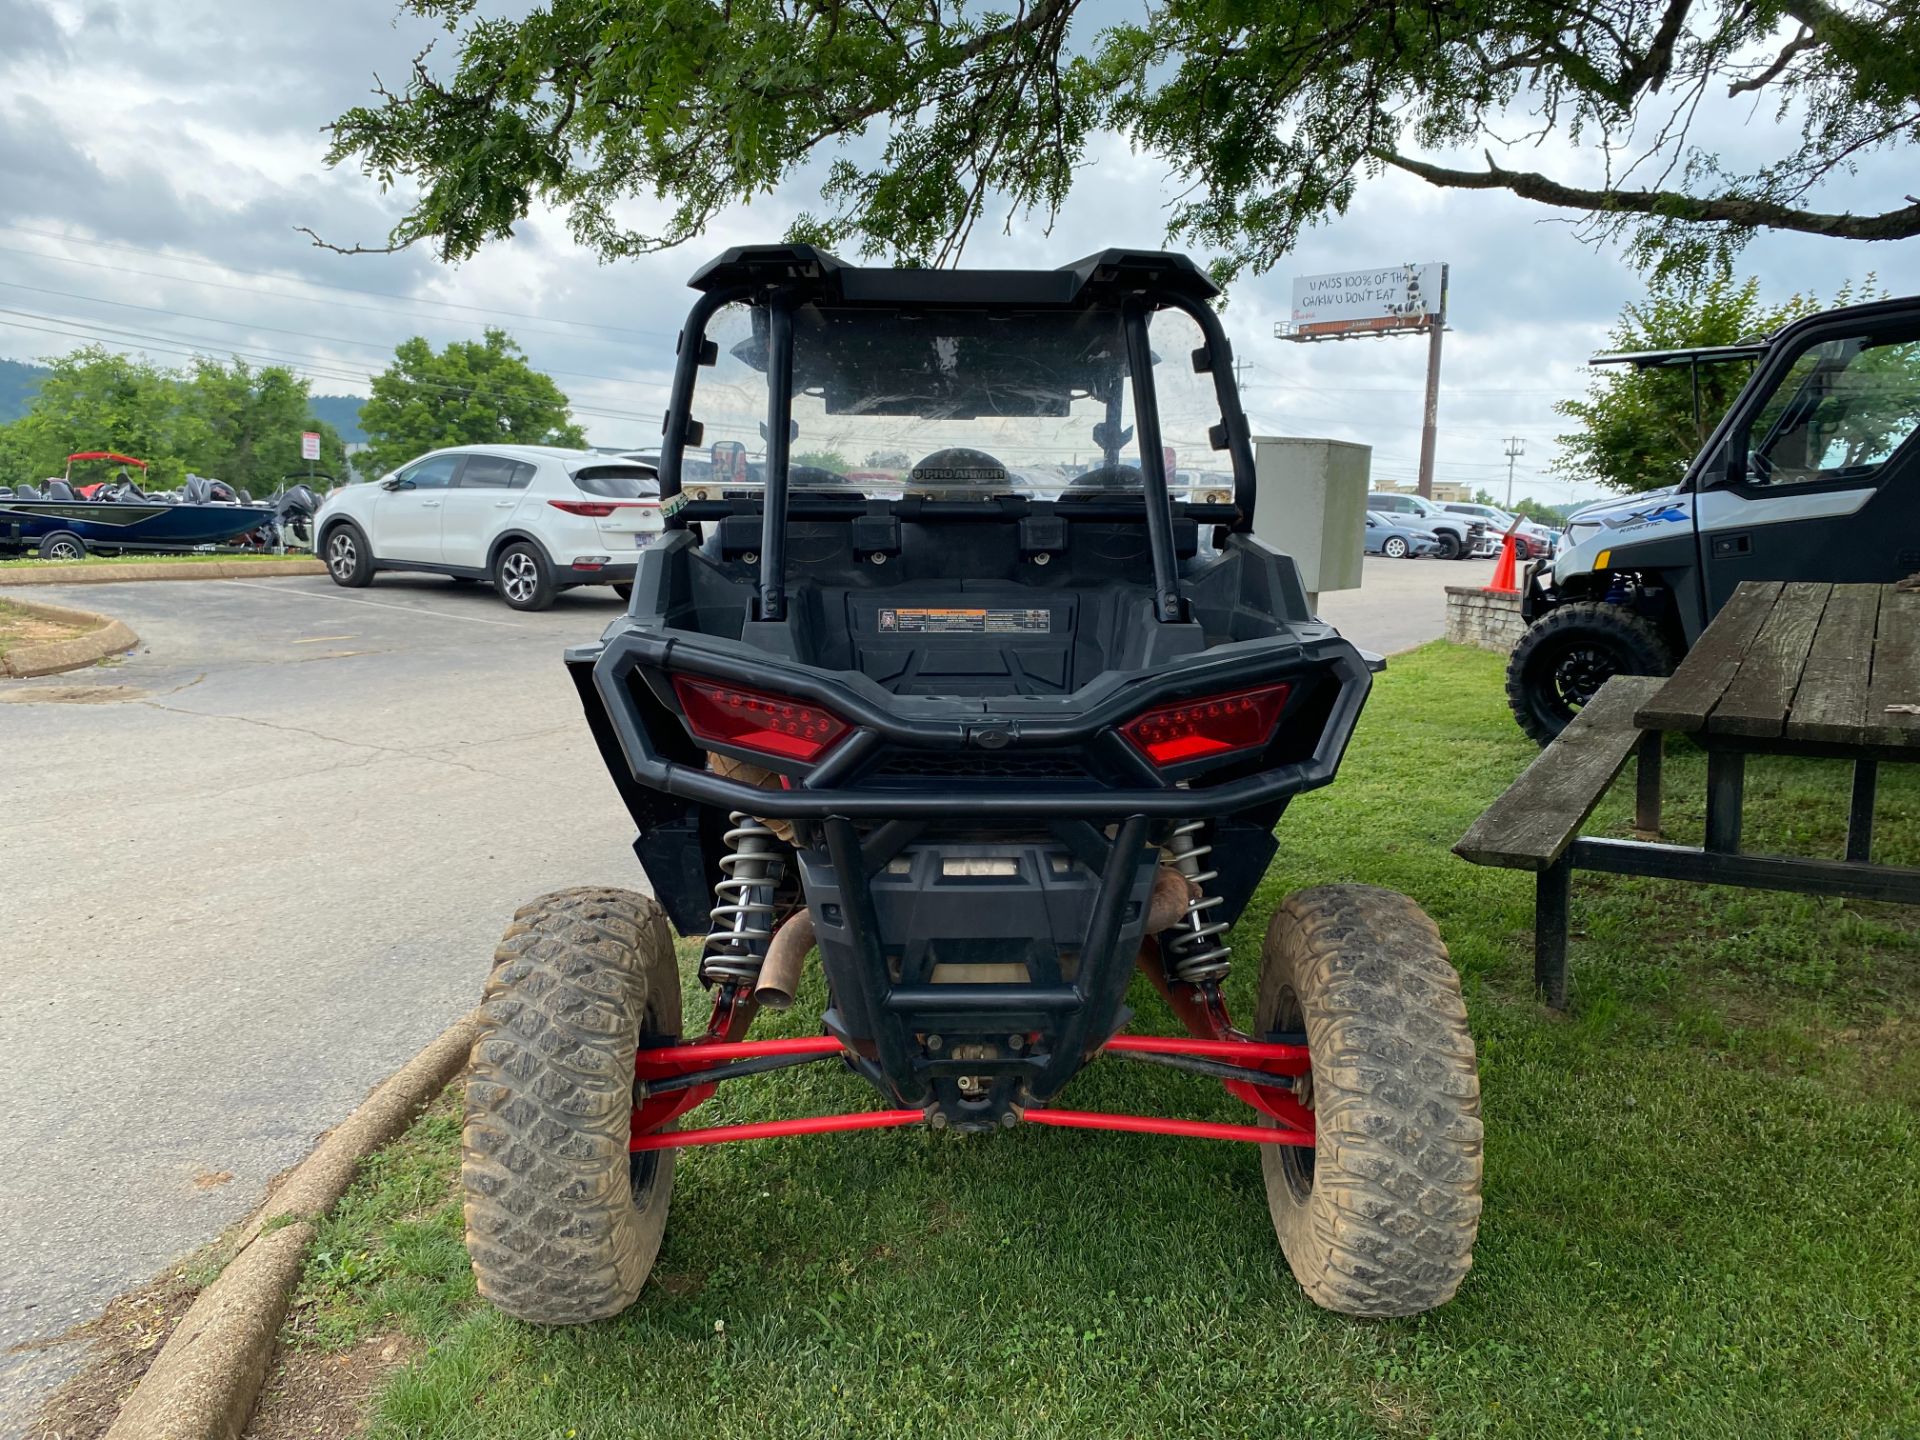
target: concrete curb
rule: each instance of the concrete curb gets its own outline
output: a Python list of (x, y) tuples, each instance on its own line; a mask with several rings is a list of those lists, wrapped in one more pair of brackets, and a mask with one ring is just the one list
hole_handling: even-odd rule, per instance
[(64, 639), (18, 646), (0, 658), (0, 675), (16, 678), (27, 678), (67, 671), (93, 664), (107, 656), (129, 650), (139, 643), (138, 636), (125, 623), (102, 614), (34, 601), (15, 600), (8, 603), (48, 620), (90, 628), (85, 633)]
[(377, 1089), (290, 1174), (242, 1231), (238, 1249), (219, 1276), (191, 1305), (105, 1435), (105, 1440), (239, 1440), (266, 1379), (278, 1332), (320, 1218), (341, 1197), (366, 1157), (397, 1137), (464, 1068), (480, 1027), (477, 1011), (458, 1020)]
[(108, 583), (145, 580), (195, 580), (327, 574), (326, 565), (316, 558), (292, 556), (279, 559), (253, 561), (209, 560), (168, 562), (140, 561), (95, 565), (81, 564), (7, 567), (0, 565), (0, 587)]

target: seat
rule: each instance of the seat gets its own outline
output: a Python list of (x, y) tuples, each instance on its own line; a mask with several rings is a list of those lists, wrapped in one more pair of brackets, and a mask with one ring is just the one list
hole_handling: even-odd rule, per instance
[(69, 483), (62, 479), (49, 479), (46, 484), (44, 498), (61, 501), (75, 501), (78, 497)]

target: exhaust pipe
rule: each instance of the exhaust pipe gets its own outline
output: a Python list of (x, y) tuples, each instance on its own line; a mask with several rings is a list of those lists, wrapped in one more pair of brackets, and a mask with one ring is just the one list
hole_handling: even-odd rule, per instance
[(789, 1009), (794, 1003), (806, 956), (815, 944), (814, 922), (809, 911), (802, 908), (782, 926), (771, 941), (755, 984), (754, 999), (758, 1004), (777, 1011)]

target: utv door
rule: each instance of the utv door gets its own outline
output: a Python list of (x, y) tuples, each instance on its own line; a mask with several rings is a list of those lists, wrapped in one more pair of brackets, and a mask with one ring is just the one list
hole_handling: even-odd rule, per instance
[(1706, 615), (1716, 614), (1742, 580), (1888, 582), (1920, 570), (1920, 315), (1920, 304), (1906, 302), (1809, 322), (1781, 341), (1747, 389), (1725, 442), (1719, 477), (1705, 477), (1696, 508)]

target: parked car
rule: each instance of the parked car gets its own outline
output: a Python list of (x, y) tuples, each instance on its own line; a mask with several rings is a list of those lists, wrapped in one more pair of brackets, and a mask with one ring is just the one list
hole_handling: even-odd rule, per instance
[(1379, 554), (1395, 559), (1423, 557), (1440, 554), (1444, 548), (1439, 535), (1430, 530), (1402, 522), (1396, 518), (1369, 511), (1366, 516), (1363, 545), (1366, 554)]
[[(1920, 571), (1920, 296), (1907, 296), (1810, 315), (1741, 350), (1754, 371), (1676, 487), (1590, 506), (1570, 517), (1566, 543), (1554, 561), (1533, 564), (1522, 587), (1521, 612), (1530, 627), (1513, 651), (1506, 676), (1509, 703), (1523, 731), (1545, 745), (1614, 674), (1668, 674), (1743, 581), (1887, 583)], [(1718, 360), (1727, 348), (1607, 357), (1649, 367)]]
[(1467, 516), (1449, 513), (1434, 502), (1417, 495), (1392, 492), (1373, 492), (1368, 497), (1369, 510), (1432, 530), (1439, 536), (1441, 545), (1440, 557), (1447, 559), (1485, 558), (1497, 552), (1497, 542), (1488, 536), (1486, 522)]
[(506, 604), (521, 610), (544, 610), (562, 588), (606, 583), (627, 599), (640, 551), (663, 530), (658, 485), (654, 468), (623, 457), (557, 447), (492, 445), (453, 447), (431, 452), (373, 482), (345, 486), (331, 493), (318, 516), (317, 549), (337, 585), (365, 587), (379, 571), (418, 571), (491, 582)]
[[(1522, 562), (1549, 557), (1555, 552), (1556, 531), (1531, 520), (1523, 520), (1514, 534), (1516, 559)], [(1443, 502), (1442, 507), (1445, 511), (1483, 520), (1497, 545), (1514, 523), (1516, 516), (1492, 506), (1468, 502)]]

